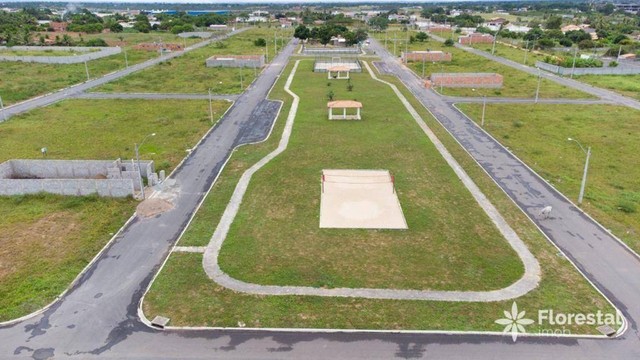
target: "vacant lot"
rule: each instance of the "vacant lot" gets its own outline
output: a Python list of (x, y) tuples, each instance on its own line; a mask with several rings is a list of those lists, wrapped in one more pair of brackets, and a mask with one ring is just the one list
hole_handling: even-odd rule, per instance
[(583, 75), (585, 76), (573, 77), (577, 80), (599, 87), (611, 90), (626, 96), (640, 100), (640, 75)]
[[(0, 162), (13, 158), (39, 158), (41, 147), (48, 147), (48, 159), (130, 159), (134, 157), (134, 142), (140, 142), (148, 134), (156, 132), (156, 136), (148, 140), (141, 149), (140, 158), (155, 160), (158, 169), (173, 169), (186, 154), (185, 150), (193, 146), (211, 125), (208, 112), (208, 101), (159, 100), (155, 101), (141, 100), (70, 100), (14, 117), (0, 125)], [(216, 119), (228, 108), (229, 102), (213, 102)]]
[[(424, 63), (424, 76), (429, 77), (431, 73), (468, 72), (476, 72), (497, 73), (503, 75), (504, 83), (502, 89), (467, 89), (443, 88), (442, 94), (453, 96), (489, 96), (531, 98), (535, 96), (537, 77), (454, 47), (446, 47), (441, 43), (434, 40), (422, 42), (414, 42), (406, 47), (409, 51), (422, 50), (438, 50), (452, 53), (452, 62)], [(542, 79), (539, 97), (544, 98), (590, 98), (588, 94), (558, 84), (546, 79)], [(416, 74), (423, 76), (423, 64), (419, 62), (413, 62), (408, 65)], [(398, 44), (396, 54), (400, 57), (400, 52), (405, 50), (404, 42), (402, 45)], [(393, 43), (389, 40), (386, 47), (393, 53)], [(380, 43), (384, 46), (384, 36)], [(435, 89), (440, 92), (440, 88)]]
[[(591, 158), (583, 208), (636, 250), (640, 252), (640, 218), (638, 214), (640, 206), (640, 173), (636, 165), (640, 142), (637, 135), (640, 131), (640, 111), (617, 106), (597, 105), (582, 106), (560, 105), (547, 105), (543, 106), (527, 105), (512, 106), (492, 104), (487, 106), (485, 128), (546, 179), (571, 199), (577, 200), (585, 158), (584, 154), (576, 143), (568, 141), (569, 137), (577, 139), (586, 147), (591, 146), (593, 152)], [(474, 119), (480, 119), (481, 106), (467, 104), (459, 106)]]
[(48, 195), (35, 195), (31, 196), (0, 197), (0, 278), (0, 321), (16, 318), (37, 310), (49, 303), (59, 295), (106, 243), (132, 213), (137, 202), (131, 199), (110, 199), (95, 197), (67, 197)]
[[(87, 77), (84, 64), (44, 64), (13, 62), (0, 62), (0, 95), (5, 104), (8, 105), (86, 81)], [(135, 45), (144, 42), (152, 42), (157, 41), (183, 43), (176, 35), (168, 34), (134, 34), (123, 33), (119, 34), (102, 34), (84, 35), (86, 41), (91, 38), (99, 37), (119, 45), (125, 49), (129, 66), (158, 56), (159, 53), (132, 49)], [(125, 56), (124, 51), (120, 54), (87, 62), (90, 78), (96, 78), (112, 72), (126, 68)], [(192, 39), (187, 39), (187, 45), (195, 41)]]
[[(494, 324), (495, 319), (503, 316), (503, 310), (509, 310), (512, 302), (474, 303), (425, 302), (417, 301), (393, 301), (295, 296), (270, 297), (241, 294), (218, 286), (207, 277), (202, 268), (202, 256), (198, 254), (173, 254), (145, 298), (144, 309), (147, 318), (160, 314), (171, 317), (173, 325), (236, 326), (241, 322), (251, 327), (277, 327), (371, 329), (441, 329), (502, 331), (504, 327)], [(555, 249), (467, 154), (414, 99), (408, 98), (452, 153), (528, 245), (543, 267), (543, 278), (539, 287), (523, 297), (517, 299), (519, 307), (526, 310), (528, 315), (539, 309), (551, 308), (567, 312), (612, 311), (607, 303), (575, 270), (564, 258), (557, 256)], [(272, 98), (287, 100), (271, 138), (265, 143), (240, 148), (235, 152), (181, 241), (181, 245), (205, 243), (209, 240), (240, 175), (250, 166), (277, 146), (291, 100), (282, 90), (284, 75), (274, 89)], [(572, 333), (596, 333), (595, 329), (588, 327), (571, 327)], [(531, 326), (528, 331), (538, 331), (537, 326)], [(405, 95), (410, 96), (408, 90), (401, 88)], [(319, 124), (324, 124), (327, 120), (319, 120)], [(390, 76), (387, 80), (397, 82)], [(351, 238), (344, 236), (345, 242)]]
[[(268, 41), (268, 54), (269, 62), (273, 57), (275, 28), (253, 28), (220, 42), (216, 42), (206, 47), (191, 52), (183, 56), (131, 75), (127, 77), (100, 87), (96, 91), (109, 92), (206, 93), (210, 89), (215, 93), (228, 94), (241, 93), (254, 79), (261, 69), (219, 68), (206, 68), (205, 63), (206, 59), (214, 55), (242, 55), (246, 54), (259, 55), (264, 54), (265, 47), (258, 47), (254, 45), (254, 39), (263, 38)], [(283, 46), (279, 37), (291, 33), (278, 30), (278, 50)]]

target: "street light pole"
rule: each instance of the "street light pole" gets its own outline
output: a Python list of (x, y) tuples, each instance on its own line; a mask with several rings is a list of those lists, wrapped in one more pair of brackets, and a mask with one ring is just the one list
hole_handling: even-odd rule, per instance
[(574, 53), (572, 69), (570, 77), (572, 80), (575, 71), (575, 67), (577, 54), (578, 47), (576, 47), (574, 51)]
[(423, 54), (422, 65), (422, 78), (426, 77), (425, 76), (425, 62), (426, 54)]
[(127, 53), (126, 48), (124, 48), (125, 64), (126, 68), (128, 68), (129, 67)]
[(141, 191), (141, 195), (143, 200), (145, 199), (144, 188), (141, 170), (139, 155), (139, 149), (149, 137), (157, 135), (155, 134), (157, 133), (152, 133), (148, 135), (147, 135), (139, 145), (136, 142), (135, 147), (135, 151), (136, 159), (139, 175), (139, 183)]
[(586, 155), (586, 157), (581, 184), (578, 200), (578, 204), (582, 204), (586, 184), (588, 169), (591, 153), (591, 147), (589, 147), (585, 150), (583, 146), (576, 139), (568, 138), (568, 141), (575, 141)]
[(527, 61), (528, 49), (528, 40), (526, 41), (525, 50), (524, 60), (523, 64), (526, 65)]

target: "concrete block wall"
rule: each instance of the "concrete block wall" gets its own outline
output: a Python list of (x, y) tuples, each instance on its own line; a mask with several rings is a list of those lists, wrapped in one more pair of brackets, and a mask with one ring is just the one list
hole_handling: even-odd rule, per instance
[(134, 194), (134, 181), (130, 179), (104, 179), (100, 180), (84, 179), (0, 179), (0, 195), (4, 196), (30, 194), (35, 194), (43, 192), (62, 195), (77, 196), (83, 196), (95, 194), (107, 197), (126, 197)]
[[(97, 194), (101, 196), (123, 197), (133, 195), (134, 191), (140, 191), (139, 177), (136, 163), (129, 162), (102, 160), (11, 160), (0, 164), (0, 195), (10, 195), (31, 194), (43, 192), (65, 195), (82, 195)], [(140, 161), (142, 176), (150, 179), (149, 185), (156, 185), (157, 179), (153, 161)]]

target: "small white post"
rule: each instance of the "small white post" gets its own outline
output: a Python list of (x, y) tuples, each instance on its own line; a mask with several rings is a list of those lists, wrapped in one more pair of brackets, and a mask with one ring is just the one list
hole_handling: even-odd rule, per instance
[(481, 119), (481, 127), (484, 127), (485, 120), (486, 104), (486, 95), (484, 95), (483, 98), (482, 118)]
[(7, 116), (3, 103), (1, 96), (0, 98), (0, 110), (2, 110), (4, 122), (5, 121), (7, 120)]
[(357, 108), (357, 118), (360, 120), (361, 119), (360, 108)]
[(345, 120), (347, 116), (346, 113), (346, 108), (343, 108), (343, 117)]
[(209, 101), (209, 105), (210, 119), (212, 126), (214, 122), (213, 112), (212, 101), (212, 97), (211, 88), (208, 89)]
[(536, 91), (535, 96), (535, 102), (537, 105), (539, 98), (539, 94), (541, 82), (541, 71), (539, 67), (538, 70), (538, 79)]

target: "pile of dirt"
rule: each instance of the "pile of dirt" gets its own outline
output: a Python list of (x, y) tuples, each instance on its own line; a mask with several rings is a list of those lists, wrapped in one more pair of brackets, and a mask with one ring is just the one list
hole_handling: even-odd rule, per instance
[(173, 209), (174, 204), (168, 201), (162, 199), (156, 198), (150, 198), (141, 202), (137, 207), (136, 212), (140, 217), (147, 218), (153, 217)]

